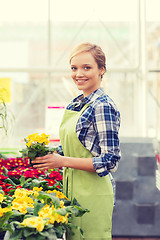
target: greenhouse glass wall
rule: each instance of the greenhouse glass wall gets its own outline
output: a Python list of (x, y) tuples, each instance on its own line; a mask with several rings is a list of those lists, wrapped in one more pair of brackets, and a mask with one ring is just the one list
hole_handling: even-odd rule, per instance
[(121, 113), (121, 125), (120, 136), (125, 137), (148, 137), (159, 139), (160, 135), (160, 21), (159, 9), (160, 5), (159, 0), (119, 0), (121, 1), (111, 0), (87, 1), (83, 0), (77, 4), (72, 0), (63, 1), (41, 0), (13, 0), (0, 0), (0, 90), (6, 88), (8, 93), (1, 91), (1, 94), (6, 97), (8, 129), (7, 136), (1, 129), (0, 138), (0, 143), (1, 147), (9, 146), (16, 147), (23, 145), (23, 139), (29, 134), (37, 132), (45, 132), (51, 135), (52, 140), (59, 139), (58, 129), (64, 109), (71, 99), (79, 93), (76, 89), (70, 76), (69, 55), (72, 48), (82, 42), (92, 42), (101, 46), (107, 57), (107, 72), (104, 76), (103, 81), (103, 87), (110, 97), (114, 99)]

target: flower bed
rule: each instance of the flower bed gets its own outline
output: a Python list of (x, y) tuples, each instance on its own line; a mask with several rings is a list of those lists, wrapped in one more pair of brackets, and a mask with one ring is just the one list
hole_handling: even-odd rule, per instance
[(23, 159), (21, 158), (9, 158), (5, 160), (5, 159), (0, 158), (0, 186), (5, 193), (5, 194), (9, 194), (12, 195), (12, 191), (13, 193), (16, 188), (33, 188), (33, 186), (41, 187), (45, 190), (50, 190), (57, 189), (62, 190), (62, 169), (56, 169), (45, 171), (40, 171), (30, 166), (29, 161), (27, 157)]
[(74, 226), (71, 223), (72, 215), (81, 216), (88, 210), (82, 208), (75, 200), (71, 203), (67, 197), (61, 192), (56, 190), (50, 191), (52, 190), (45, 191), (41, 188), (35, 187), (32, 190), (22, 189), (19, 188), (15, 190), (14, 195), (10, 196), (0, 192), (0, 201), (1, 205), (0, 210), (0, 221), (1, 231), (9, 231), (10, 235), (9, 240), (17, 240), (21, 239), (30, 240), (37, 240), (35, 239), (43, 240), (50, 239), (55, 240), (59, 238), (63, 239), (62, 238), (65, 232), (71, 232), (71, 228)]
[[(72, 234), (72, 228), (78, 228), (83, 236), (83, 232), (79, 227), (72, 224), (72, 217), (80, 217), (85, 213), (89, 211), (81, 207), (75, 198), (72, 202), (62, 193), (62, 170), (54, 169), (46, 171), (40, 171), (34, 168), (29, 165), (29, 159), (27, 158), (10, 158), (4, 159), (0, 158), (0, 232), (4, 232), (5, 236), (4, 240), (17, 240), (21, 239), (28, 240), (46, 240), (53, 239), (51, 240), (65, 239), (64, 234)], [(5, 234), (6, 230), (8, 234)]]
[(62, 193), (62, 169), (53, 169), (42, 171), (36, 169), (29, 163), (36, 158), (34, 157), (43, 156), (55, 152), (57, 149), (48, 147), (49, 140), (48, 139), (49, 135), (35, 133), (25, 138), (26, 148), (21, 151), (23, 158), (10, 158), (4, 159), (1, 154), (0, 163), (0, 232), (5, 232), (5, 239), (16, 240), (22, 239), (27, 240), (51, 240), (64, 239), (63, 236), (72, 233), (72, 228), (78, 228), (83, 238), (83, 230), (78, 226), (73, 226), (72, 221), (73, 217), (80, 217), (85, 213), (89, 211), (81, 207), (75, 198), (72, 202)]

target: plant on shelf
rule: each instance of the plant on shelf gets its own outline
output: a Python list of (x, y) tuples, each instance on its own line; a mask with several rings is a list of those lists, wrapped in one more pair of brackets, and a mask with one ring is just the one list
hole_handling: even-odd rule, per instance
[(31, 166), (29, 160), (33, 160), (36, 156), (42, 156), (53, 152), (57, 149), (46, 146), (49, 144), (49, 135), (35, 133), (25, 138), (26, 148), (21, 151), (23, 157), (13, 158), (8, 158), (6, 159), (0, 158), (0, 232), (6, 232), (5, 239), (16, 240), (22, 239), (25, 240), (52, 240), (61, 239), (64, 234), (67, 236), (73, 233), (72, 229), (77, 228), (80, 232), (83, 239), (83, 230), (78, 226), (73, 225), (72, 220), (75, 217), (81, 217), (90, 210), (88, 210), (81, 207), (75, 198), (71, 201), (62, 193), (62, 169), (50, 169), (46, 171), (40, 171)]
[[(0, 196), (1, 207), (0, 208), (0, 231), (8, 231), (10, 234), (9, 240), (17, 240), (21, 239), (30, 240), (43, 240), (50, 239), (54, 240), (58, 239), (62, 237), (64, 233), (72, 232), (72, 227), (77, 227), (72, 225), (71, 221), (73, 216), (80, 217), (88, 211), (80, 206), (74, 198), (74, 202), (70, 202), (67, 198), (62, 192), (56, 190), (50, 191), (52, 190), (45, 191), (41, 188), (35, 187), (31, 190), (20, 188), (16, 189), (13, 196), (5, 195), (3, 191), (1, 191)], [(83, 237), (83, 233), (81, 229), (80, 230)]]
[(20, 188), (24, 188), (31, 189), (34, 187), (43, 187), (44, 190), (54, 190), (54, 189), (62, 191), (62, 169), (51, 169), (47, 171), (41, 171), (34, 168), (29, 165), (28, 157), (24, 159), (16, 157), (18, 158), (10, 158), (4, 159), (0, 158), (0, 187), (5, 193), (6, 194), (13, 195), (15, 189)]

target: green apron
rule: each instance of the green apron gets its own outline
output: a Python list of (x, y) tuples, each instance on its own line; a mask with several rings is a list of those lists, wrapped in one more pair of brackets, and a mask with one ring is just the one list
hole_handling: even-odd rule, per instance
[[(99, 177), (97, 173), (90, 172), (68, 168), (64, 168), (63, 179), (63, 192), (71, 201), (74, 197), (78, 201), (81, 206), (91, 211), (85, 214), (81, 217), (74, 217), (73, 223), (81, 227), (84, 233), (85, 240), (108, 240), (112, 238), (111, 234), (112, 226), (112, 216), (114, 201), (114, 196), (113, 189), (109, 175), (103, 177)], [(60, 139), (64, 155), (65, 156), (81, 158), (89, 158), (94, 156), (81, 144), (78, 138), (76, 132), (76, 125), (78, 120), (83, 112), (88, 106), (87, 103), (80, 112), (68, 110), (65, 111), (60, 127)], [(75, 235), (69, 237), (69, 240), (80, 240), (82, 239), (80, 235), (79, 230), (75, 230)]]

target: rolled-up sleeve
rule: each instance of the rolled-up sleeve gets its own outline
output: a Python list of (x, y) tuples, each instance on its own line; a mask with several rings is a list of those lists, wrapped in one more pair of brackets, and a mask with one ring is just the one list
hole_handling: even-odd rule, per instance
[(118, 167), (118, 163), (120, 159), (120, 149), (119, 138), (118, 134), (120, 125), (120, 115), (119, 111), (114, 108), (115, 107), (110, 104), (106, 103), (101, 103), (95, 108), (94, 119), (94, 124), (95, 130), (97, 134), (98, 140), (98, 145), (100, 154), (97, 156), (93, 157), (93, 166), (95, 170), (100, 177), (102, 177), (106, 175), (110, 172), (116, 171)]
[(62, 156), (64, 156), (63, 150), (61, 145), (60, 144), (57, 148), (57, 153), (61, 155)]

